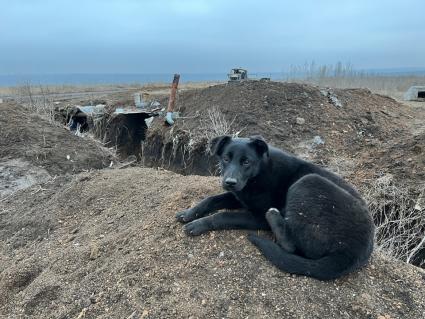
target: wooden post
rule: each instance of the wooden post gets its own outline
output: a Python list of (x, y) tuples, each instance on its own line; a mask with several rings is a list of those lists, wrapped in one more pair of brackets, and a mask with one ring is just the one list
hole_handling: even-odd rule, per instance
[(167, 112), (173, 112), (174, 110), (176, 93), (178, 86), (180, 76), (179, 74), (175, 74), (174, 77), (172, 84), (171, 90), (170, 97), (168, 105)]
[(167, 111), (166, 122), (170, 125), (174, 124), (174, 122), (172, 118), (172, 114), (174, 110), (175, 103), (176, 93), (178, 86), (180, 75), (178, 74), (174, 74), (174, 76), (171, 88), (170, 96), (168, 104)]

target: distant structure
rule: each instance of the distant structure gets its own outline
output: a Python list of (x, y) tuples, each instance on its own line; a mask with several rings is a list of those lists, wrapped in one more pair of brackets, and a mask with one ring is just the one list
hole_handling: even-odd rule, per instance
[(247, 70), (240, 68), (233, 68), (228, 75), (228, 82), (238, 82), (243, 81), (248, 79), (248, 74)]
[(404, 95), (404, 100), (409, 101), (425, 101), (425, 86), (411, 86)]

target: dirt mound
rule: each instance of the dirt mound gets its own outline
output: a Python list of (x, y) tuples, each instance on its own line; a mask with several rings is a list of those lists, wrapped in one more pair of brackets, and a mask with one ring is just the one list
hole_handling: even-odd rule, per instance
[[(425, 113), (421, 108), (401, 104), (388, 97), (372, 93), (365, 89), (322, 89), (308, 85), (292, 83), (250, 81), (239, 83), (219, 85), (199, 90), (188, 91), (181, 94), (178, 103), (181, 118), (171, 128), (163, 126), (163, 121), (156, 120), (149, 129), (142, 147), (142, 157), (146, 166), (161, 166), (183, 174), (213, 175), (217, 173), (216, 161), (208, 154), (208, 141), (215, 136), (225, 134), (244, 136), (260, 134), (271, 144), (290, 151), (303, 158), (330, 169), (357, 186), (363, 194), (369, 194), (370, 201), (379, 203), (372, 212), (382, 238), (394, 241), (393, 224), (401, 230), (400, 242), (404, 243), (407, 237), (403, 231), (418, 229), (420, 234), (424, 231), (422, 217), (424, 206), (423, 202), (425, 187), (424, 136)], [(390, 187), (403, 191), (405, 202), (397, 200), (391, 202), (377, 181), (382, 177), (392, 178)], [(407, 250), (417, 249), (415, 264), (424, 266), (425, 249), (422, 245), (422, 236), (412, 236), (415, 238)], [(397, 222), (403, 219), (402, 210), (416, 217), (406, 229)], [(388, 216), (390, 210), (396, 212), (390, 219), (378, 217)]]
[(419, 186), (424, 186), (425, 180), (425, 132), (406, 139), (403, 141), (397, 141), (396, 143), (388, 145), (384, 148), (375, 152), (365, 153), (365, 157), (369, 157), (371, 161), (375, 162), (381, 171), (391, 173), (395, 175), (400, 179), (410, 180), (409, 184)]
[(32, 113), (26, 109), (16, 104), (0, 104), (0, 159), (6, 160), (11, 159), (21, 159), (35, 166), (44, 168), (51, 175), (60, 175), (68, 173), (76, 173), (91, 169), (98, 169), (106, 167), (110, 164), (112, 157), (111, 153), (106, 150), (93, 140), (76, 136), (57, 124), (52, 123)]
[(32, 196), (33, 189), (24, 190), (20, 197), (12, 197), (0, 204), (0, 316), (46, 318), (95, 318), (126, 318), (133, 314), (133, 318), (242, 318), (375, 318), (386, 315), (390, 318), (420, 318), (425, 311), (425, 273), (417, 268), (375, 254), (369, 266), (359, 272), (332, 282), (320, 282), (309, 278), (290, 275), (280, 272), (269, 264), (247, 240), (245, 231), (222, 231), (191, 238), (185, 236), (180, 225), (174, 219), (175, 212), (188, 207), (205, 196), (219, 191), (219, 181), (216, 177), (180, 176), (170, 172), (143, 168), (132, 168), (123, 170), (106, 170), (81, 174), (65, 185), (48, 185)]
[(375, 152), (383, 144), (402, 140), (409, 136), (408, 120), (414, 117), (409, 108), (390, 98), (372, 93), (364, 89), (321, 89), (309, 85), (275, 82), (249, 81), (240, 83), (217, 85), (205, 89), (186, 91), (181, 94), (178, 103), (181, 117), (172, 128), (164, 127), (162, 121), (156, 120), (149, 130), (142, 149), (145, 164), (161, 166), (183, 173), (200, 173), (207, 175), (214, 171), (213, 162), (206, 153), (206, 143), (211, 136), (224, 133), (246, 136), (261, 134), (271, 144), (295, 153), (303, 157), (331, 167), (342, 174), (346, 171), (355, 177), (357, 167), (364, 169), (363, 163), (359, 163), (359, 155), (366, 147)]

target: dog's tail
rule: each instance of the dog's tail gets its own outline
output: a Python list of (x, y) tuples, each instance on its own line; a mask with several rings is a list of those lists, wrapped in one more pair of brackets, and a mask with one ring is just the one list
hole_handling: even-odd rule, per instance
[(288, 252), (283, 249), (273, 241), (250, 234), (248, 238), (263, 254), (272, 264), (281, 270), (289, 273), (308, 276), (321, 280), (332, 280), (349, 273), (360, 266), (360, 265), (346, 255), (342, 254), (335, 254), (326, 256), (316, 260), (305, 258)]

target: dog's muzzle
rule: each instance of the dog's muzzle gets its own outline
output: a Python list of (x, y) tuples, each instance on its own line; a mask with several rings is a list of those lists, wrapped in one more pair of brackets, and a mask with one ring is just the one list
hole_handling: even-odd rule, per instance
[(232, 187), (236, 186), (237, 182), (237, 179), (233, 178), (226, 178), (224, 181), (225, 186)]
[(241, 183), (235, 178), (226, 178), (222, 180), (222, 185), (225, 190), (232, 191), (240, 191), (241, 189)]

